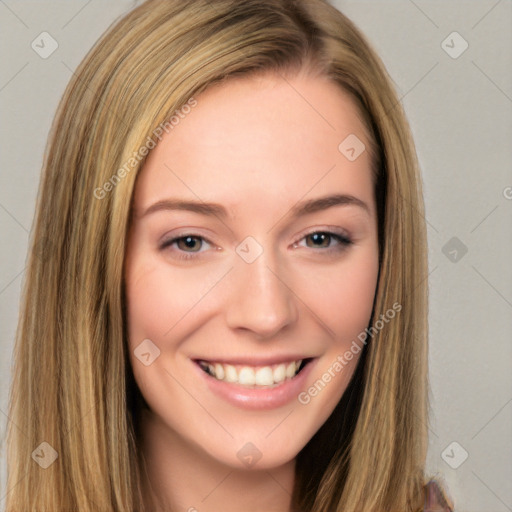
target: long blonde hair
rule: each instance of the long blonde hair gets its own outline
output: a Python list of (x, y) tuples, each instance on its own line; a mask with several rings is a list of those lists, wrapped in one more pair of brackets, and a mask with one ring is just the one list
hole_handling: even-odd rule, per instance
[[(333, 414), (298, 456), (292, 507), (302, 512), (417, 511), (423, 507), (427, 432), (427, 254), (423, 199), (416, 154), (402, 107), (381, 61), (351, 21), (323, 0), (150, 0), (132, 10), (107, 31), (77, 69), (59, 105), (48, 143), (39, 193), (15, 348), (7, 443), (8, 457), (7, 512), (111, 512), (148, 510), (142, 495), (137, 413), (140, 396), (130, 368), (127, 351), (123, 265), (132, 194), (137, 174), (144, 162), (138, 151), (150, 141), (157, 142), (154, 131), (209, 85), (236, 76), (269, 71), (285, 76), (306, 67), (329, 78), (351, 94), (360, 111), (373, 142), (374, 180), (379, 219), (380, 270), (372, 323), (398, 302), (402, 311), (367, 342), (351, 383)], [(49, 450), (49, 444), (58, 457), (46, 470), (35, 462), (34, 450)]]

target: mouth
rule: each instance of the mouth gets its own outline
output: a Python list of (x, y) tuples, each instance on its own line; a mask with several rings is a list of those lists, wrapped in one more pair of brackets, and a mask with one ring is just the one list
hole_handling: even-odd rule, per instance
[(245, 388), (254, 389), (264, 389), (273, 388), (281, 385), (296, 378), (314, 358), (305, 358), (271, 365), (259, 366), (228, 364), (216, 361), (198, 360), (194, 361), (201, 369), (204, 372), (215, 380), (230, 384), (234, 384)]

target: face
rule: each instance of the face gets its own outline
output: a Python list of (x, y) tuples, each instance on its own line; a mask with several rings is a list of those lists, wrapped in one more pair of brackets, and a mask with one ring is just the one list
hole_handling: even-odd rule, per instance
[(369, 153), (354, 145), (354, 135), (368, 148), (369, 141), (351, 98), (327, 79), (302, 75), (285, 80), (272, 74), (238, 79), (211, 87), (196, 98), (198, 104), (154, 147), (137, 179), (125, 266), (125, 279), (131, 366), (137, 383), (160, 430), (179, 443), (231, 467), (271, 468), (292, 461), (334, 410), (349, 383), (361, 354), (353, 342), (368, 325), (377, 284), (378, 266), (377, 220)]

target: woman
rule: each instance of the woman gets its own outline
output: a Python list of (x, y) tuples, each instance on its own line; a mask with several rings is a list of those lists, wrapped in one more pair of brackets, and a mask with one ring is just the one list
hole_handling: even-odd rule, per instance
[(34, 234), (18, 334), (10, 414), (7, 511), (251, 510), (308, 512), (452, 510), (424, 470), (427, 435), (427, 262), (421, 179), (406, 119), (380, 60), (351, 22), (324, 1), (148, 1), (130, 12), (104, 35), (79, 67), (60, 104), (47, 152)]

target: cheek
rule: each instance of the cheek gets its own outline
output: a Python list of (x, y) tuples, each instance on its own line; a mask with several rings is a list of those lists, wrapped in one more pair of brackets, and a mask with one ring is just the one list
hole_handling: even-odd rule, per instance
[(130, 344), (133, 348), (145, 338), (155, 340), (160, 338), (164, 332), (172, 327), (172, 320), (174, 309), (172, 302), (169, 302), (171, 287), (166, 287), (162, 282), (154, 265), (148, 264), (141, 264), (129, 269), (126, 274), (126, 286), (127, 308), (128, 328)]
[(307, 417), (313, 421), (311, 429), (316, 431), (328, 418), (343, 395), (351, 380), (364, 347), (359, 337), (368, 326), (372, 311), (378, 276), (378, 252), (369, 250), (368, 252), (360, 251), (348, 258), (333, 271), (332, 267), (328, 272), (317, 274), (317, 287), (309, 287), (309, 304), (316, 304), (315, 311), (331, 335), (323, 356), (319, 361), (307, 388), (297, 398)]
[(193, 315), (195, 306), (205, 294), (207, 281), (195, 278), (190, 280), (186, 272), (172, 272), (169, 266), (161, 263), (141, 258), (126, 268), (126, 289), (128, 328), (130, 344), (133, 348), (145, 338), (155, 339), (160, 344), (166, 339), (171, 339), (169, 335), (185, 316)]
[[(134, 376), (142, 395), (153, 410), (160, 410), (164, 405), (166, 394), (161, 391), (173, 392), (179, 397), (179, 390), (173, 388), (173, 382), (166, 370), (169, 358), (175, 356), (180, 346), (181, 332), (195, 312), (194, 307), (203, 294), (204, 281), (187, 277), (185, 272), (174, 271), (162, 261), (158, 261), (151, 255), (136, 252), (130, 254), (125, 271), (125, 286), (126, 294), (129, 355)], [(147, 366), (141, 356), (149, 352), (151, 361)]]
[(356, 252), (337, 266), (322, 270), (316, 274), (315, 279), (316, 285), (312, 287), (311, 280), (304, 284), (304, 293), (311, 305), (315, 303), (315, 311), (338, 343), (349, 344), (363, 330), (367, 327), (370, 319), (376, 290), (378, 274), (378, 252), (369, 250)]

